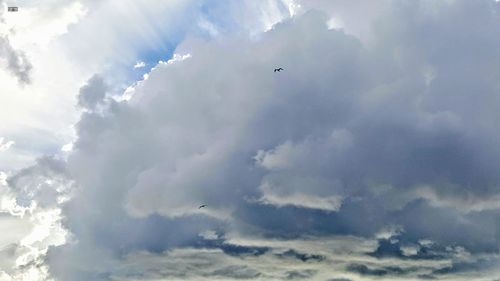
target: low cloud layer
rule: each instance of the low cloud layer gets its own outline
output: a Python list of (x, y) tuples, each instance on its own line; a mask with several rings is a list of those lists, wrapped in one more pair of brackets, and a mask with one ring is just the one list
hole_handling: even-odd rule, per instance
[[(127, 91), (127, 100), (106, 98), (106, 84), (96, 75), (81, 89), (79, 104), (86, 109), (76, 127), (78, 137), (65, 161), (47, 158), (8, 181), (19, 200), (34, 201), (50, 206), (62, 206), (61, 225), (69, 234), (67, 243), (49, 248), (45, 259), (49, 274), (60, 280), (232, 280), (236, 279), (285, 280), (416, 280), (441, 279), (466, 280), (498, 276), (500, 181), (497, 171), (500, 161), (500, 134), (497, 127), (500, 43), (500, 5), (494, 1), (422, 1), (385, 1), (365, 26), (340, 29), (331, 28), (332, 8), (321, 1), (309, 2), (324, 10), (311, 10), (280, 23), (257, 38), (235, 37), (211, 41), (190, 36), (177, 49), (177, 59), (156, 65), (146, 77)], [(29, 174), (59, 177), (62, 182), (40, 185), (41, 194), (15, 190), (29, 185)], [(72, 187), (52, 192), (44, 191), (63, 183)], [(352, 6), (345, 6), (344, 17), (352, 17)], [(284, 71), (273, 73), (275, 67), (283, 67)], [(103, 110), (93, 110), (98, 104)]]

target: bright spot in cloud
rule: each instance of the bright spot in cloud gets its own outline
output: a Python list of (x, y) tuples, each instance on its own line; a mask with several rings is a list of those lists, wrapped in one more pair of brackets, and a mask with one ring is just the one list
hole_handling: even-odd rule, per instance
[(145, 62), (141, 61), (139, 61), (134, 65), (134, 69), (141, 68), (145, 67), (146, 66)]
[(69, 144), (65, 144), (61, 149), (61, 151), (65, 152), (69, 152), (73, 150), (73, 143), (67, 143)]

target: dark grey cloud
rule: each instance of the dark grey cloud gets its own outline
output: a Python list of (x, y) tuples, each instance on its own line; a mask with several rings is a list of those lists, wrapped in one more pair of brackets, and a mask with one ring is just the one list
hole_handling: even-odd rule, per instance
[(353, 263), (347, 266), (347, 271), (358, 273), (360, 275), (376, 276), (380, 277), (387, 276), (403, 276), (408, 275), (415, 272), (418, 272), (422, 268), (403, 268), (399, 266), (372, 267), (362, 264)]
[[(13, 75), (17, 78), (20, 84), (26, 84), (30, 83), (31, 79), (30, 74), (32, 66), (24, 52), (15, 49), (10, 42), (8, 35), (2, 34), (0, 37), (0, 60), (6, 69)], [(6, 4), (2, 1), (0, 1), (0, 6), (2, 6), (0, 13), (0, 23), (5, 23), (5, 11), (3, 8)]]
[[(82, 89), (79, 104), (90, 109), (101, 103), (104, 110), (84, 112), (76, 127), (78, 138), (61, 172), (76, 181), (72, 199), (63, 206), (64, 225), (76, 241), (50, 249), (47, 259), (52, 275), (62, 280), (104, 280), (121, 277), (196, 279), (197, 275), (209, 278), (259, 278), (266, 280), (331, 278), (331, 266), (344, 276), (395, 278), (454, 278), (459, 281), (476, 271), (486, 271), (494, 277), (493, 264), (497, 264), (500, 194), (500, 178), (496, 170), (500, 163), (497, 98), (499, 66), (500, 5), (494, 1), (420, 1), (386, 1), (360, 30), (370, 33), (370, 39), (356, 37), (358, 33), (328, 28), (329, 12), (313, 11), (280, 23), (257, 39), (235, 38), (209, 42), (189, 37), (176, 51), (182, 55), (188, 52), (193, 56), (185, 60), (159, 64), (131, 92), (130, 101), (103, 100), (106, 90), (105, 83), (96, 76)], [(306, 248), (300, 245), (325, 240), (332, 236), (354, 237), (372, 246), (342, 256), (327, 247)], [(163, 260), (169, 258), (173, 262), (147, 273), (141, 260)], [(236, 241), (233, 236), (260, 238), (251, 245)], [(135, 271), (124, 274), (121, 263), (134, 262)], [(187, 272), (191, 263), (200, 264), (195, 273)], [(193, 252), (208, 258), (204, 263), (195, 259)], [(261, 267), (270, 262), (278, 264), (276, 268)], [(285, 70), (279, 73), (271, 71), (281, 65)], [(346, 16), (359, 8), (346, 8)], [(207, 204), (207, 208), (198, 209), (199, 204)], [(387, 229), (398, 229), (387, 235)]]
[[(270, 250), (268, 247), (250, 247), (244, 246), (225, 243), (220, 243), (222, 244), (217, 245), (223, 252), (230, 255), (241, 256), (248, 255), (259, 256), (264, 254)], [(203, 245), (206, 247), (207, 245), (208, 244)]]
[(213, 276), (217, 276), (225, 278), (238, 279), (254, 279), (258, 278), (261, 274), (261, 273), (251, 268), (249, 268), (245, 266), (229, 266), (216, 270), (209, 275)]
[(109, 91), (109, 87), (104, 80), (104, 78), (98, 75), (95, 75), (90, 78), (84, 86), (80, 88), (80, 92), (78, 96), (78, 105), (83, 108), (90, 110), (95, 110), (96, 106), (103, 103), (106, 95), (107, 91)]
[(72, 188), (73, 182), (70, 178), (67, 169), (66, 164), (63, 160), (47, 156), (38, 159), (36, 164), (30, 167), (21, 170), (7, 180), (8, 185), (15, 196), (16, 203), (21, 207), (28, 207), (35, 203), (41, 208), (54, 207), (58, 206), (61, 197), (67, 196)]
[[(490, 1), (469, 2), (459, 1), (436, 5), (421, 1), (416, 4), (397, 2), (373, 28), (374, 40), (368, 45), (341, 31), (326, 29), (327, 17), (316, 11), (278, 25), (256, 42), (237, 40), (222, 45), (188, 40), (177, 52), (191, 51), (193, 57), (179, 63), (159, 65), (135, 90), (134, 98), (128, 103), (111, 102), (105, 114), (84, 114), (77, 127), (79, 138), (67, 165), (82, 187), (65, 209), (67, 227), (82, 243), (125, 253), (141, 249), (158, 252), (174, 247), (194, 245), (204, 229), (217, 228), (289, 239), (310, 235), (318, 237), (334, 234), (372, 237), (387, 225), (400, 225), (404, 230), (400, 236), (411, 244), (428, 238), (443, 247), (458, 245), (471, 252), (495, 252), (498, 247), (493, 213), (486, 213), (490, 207), (480, 205), (498, 193), (499, 178), (495, 169), (500, 160), (494, 144), (500, 139), (496, 129), (487, 122), (498, 112), (494, 101), (496, 80), (471, 69), (484, 69), (492, 73), (499, 72), (493, 63), (498, 55), (496, 35), (500, 28), (500, 21), (496, 15), (497, 5)], [(364, 265), (353, 265), (347, 269), (366, 275), (402, 275), (408, 273), (398, 267), (368, 267)], [(401, 250), (382, 247), (372, 255), (390, 255), (403, 259)], [(50, 262), (55, 263), (67, 255), (55, 248)], [(229, 211), (231, 219), (226, 225), (219, 224), (218, 218)], [(210, 205), (206, 213), (196, 214), (201, 203)], [(287, 70), (276, 75), (271, 71), (277, 64)], [(477, 205), (473, 211), (461, 206), (470, 201)], [(488, 51), (467, 55), (479, 45)], [(460, 25), (465, 17), (472, 19), (467, 27)], [(341, 198), (341, 206), (335, 206), (333, 198)], [(474, 40), (461, 40), (470, 34)], [(317, 198), (331, 198), (327, 203)]]
[(20, 84), (29, 84), (31, 81), (30, 73), (32, 68), (32, 66), (27, 57), (25, 53), (19, 50), (14, 49), (9, 40), (8, 36), (0, 36), (0, 59), (5, 66), (8, 71), (17, 78)]
[[(384, 276), (388, 274), (390, 271), (389, 271), (385, 269), (381, 269), (377, 268), (378, 269), (369, 268), (368, 266), (361, 264), (352, 264), (347, 267), (347, 271), (358, 273), (362, 275), (363, 275)], [(395, 272), (399, 274), (400, 272), (396, 270), (397, 271), (391, 271)]]
[(434, 271), (434, 274), (440, 275), (444, 275), (452, 273), (468, 272), (473, 271), (482, 272), (485, 270), (494, 268), (498, 266), (498, 260), (492, 259), (486, 259), (488, 258), (482, 259), (483, 258), (473, 261), (454, 261), (450, 266), (439, 269)]
[(300, 271), (296, 270), (287, 272), (287, 274), (286, 278), (289, 280), (294, 280), (298, 279), (300, 280), (307, 279), (305, 280), (312, 278), (316, 273), (316, 271), (314, 270), (306, 270), (308, 269)]
[(304, 262), (310, 261), (313, 262), (318, 262), (324, 260), (325, 258), (324, 256), (312, 254), (302, 253), (298, 252), (293, 249), (290, 249), (280, 254), (278, 254), (278, 256), (286, 258), (286, 257), (290, 257), (298, 259)]
[(379, 240), (377, 249), (374, 251), (367, 254), (377, 258), (396, 258), (404, 260), (405, 259), (430, 260), (442, 260), (450, 257), (451, 253), (447, 253), (446, 249), (441, 245), (436, 243), (429, 245), (423, 245), (417, 244), (409, 245), (415, 249), (414, 253), (405, 253), (404, 248), (404, 243), (397, 238), (401, 237), (395, 237), (390, 239), (383, 239)]

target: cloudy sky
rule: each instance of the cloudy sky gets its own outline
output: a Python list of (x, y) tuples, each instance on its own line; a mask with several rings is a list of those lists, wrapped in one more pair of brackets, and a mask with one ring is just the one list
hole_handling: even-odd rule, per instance
[[(11, 0), (0, 0), (0, 281), (267, 280), (363, 281), (368, 280), (461, 280), (500, 281), (500, 3), (493, 0)], [(19, 12), (7, 12), (8, 6), (19, 6)]]

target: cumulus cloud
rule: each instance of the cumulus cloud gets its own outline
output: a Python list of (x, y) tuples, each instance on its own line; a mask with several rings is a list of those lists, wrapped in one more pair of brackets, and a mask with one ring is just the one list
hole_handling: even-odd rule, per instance
[[(37, 164), (71, 182), (71, 200), (62, 203), (63, 227), (72, 235), (70, 242), (49, 248), (46, 259), (50, 273), (59, 280), (159, 279), (186, 280), (262, 279), (267, 280), (310, 279), (315, 280), (370, 280), (378, 276), (394, 281), (402, 278), (470, 280), (478, 270), (489, 276), (497, 276), (499, 213), (493, 198), (498, 198), (500, 178), (496, 169), (500, 162), (497, 97), (500, 19), (496, 1), (385, 1), (362, 27), (349, 27), (361, 0), (342, 6), (343, 1), (332, 1), (347, 29), (328, 28), (331, 14), (328, 1), (311, 1), (327, 11), (309, 11), (278, 24), (256, 38), (236, 36), (209, 41), (192, 36), (176, 49), (182, 59), (156, 65), (144, 79), (128, 89), (127, 100), (103, 100), (106, 90), (103, 81), (94, 76), (81, 91), (79, 104), (90, 109), (101, 103), (103, 111), (85, 111), (76, 127), (78, 137), (66, 161), (50, 161)], [(35, 185), (27, 174), (47, 174), (45, 169), (31, 168), (8, 181), (27, 203), (37, 199), (47, 207), (68, 191), (40, 192), (54, 185), (40, 185), (33, 193), (23, 187)], [(285, 70), (276, 74), (271, 70), (281, 65)], [(207, 210), (198, 210), (199, 204), (208, 204)]]
[[(490, 62), (496, 58), (497, 47), (470, 57), (473, 46), (496, 46), (495, 34), (500, 26), (495, 3), (457, 1), (435, 6), (421, 0), (418, 4), (398, 3), (374, 28), (375, 40), (368, 45), (343, 31), (327, 29), (328, 17), (313, 11), (278, 25), (256, 41), (240, 39), (220, 43), (189, 40), (177, 49), (181, 53), (189, 52), (193, 57), (178, 63), (158, 65), (135, 89), (129, 102), (111, 102), (105, 114), (84, 113), (77, 127), (78, 139), (66, 165), (81, 187), (64, 209), (67, 227), (79, 241), (53, 249), (48, 257), (54, 274), (64, 279), (106, 278), (105, 269), (91, 261), (104, 250), (112, 263), (112, 253), (133, 253), (138, 250), (160, 252), (172, 248), (196, 245), (210, 248), (210, 243), (198, 234), (210, 229), (286, 238), (340, 234), (370, 238), (389, 225), (401, 225), (400, 239), (409, 245), (427, 237), (442, 247), (443, 257), (455, 255), (444, 247), (460, 244), (468, 253), (489, 253), (498, 248), (494, 211), (464, 212), (455, 204), (435, 206), (416, 192), (423, 184), (444, 201), (465, 198), (484, 200), (497, 193), (498, 176), (494, 168), (500, 157), (495, 152), (496, 128), (487, 121), (498, 111), (491, 101), (497, 80), (468, 69), (486, 69), (493, 73), (499, 72)], [(413, 276), (440, 273), (420, 267), (353, 262), (343, 267), (342, 271), (357, 276)], [(201, 275), (239, 272), (247, 278), (259, 275), (255, 269), (228, 266)], [(283, 272), (282, 278), (316, 278), (317, 270), (292, 268)], [(391, 252), (404, 261), (403, 250), (393, 250), (387, 244), (364, 254), (384, 259)], [(226, 219), (197, 212), (196, 205), (208, 204), (213, 211), (230, 214)], [(474, 20), (465, 28), (457, 26), (466, 15)], [(285, 66), (286, 71), (276, 74), (271, 71), (275, 65)], [(476, 40), (461, 41), (464, 32)], [(428, 78), (429, 69), (433, 70), (432, 80)], [(342, 198), (338, 203), (327, 198)], [(65, 263), (81, 265), (61, 267)], [(104, 275), (94, 276), (96, 269)]]

